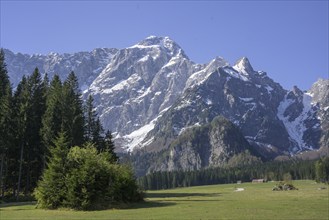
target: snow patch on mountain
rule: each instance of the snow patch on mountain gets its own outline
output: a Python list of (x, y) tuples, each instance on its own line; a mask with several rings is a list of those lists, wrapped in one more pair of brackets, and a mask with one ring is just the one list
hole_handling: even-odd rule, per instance
[(179, 110), (183, 108), (187, 108), (186, 107), (191, 105), (193, 103), (189, 100), (185, 100), (181, 103), (182, 104), (176, 107), (175, 106), (175, 110)]
[(167, 109), (163, 109), (159, 114), (159, 116), (154, 119), (149, 123), (132, 132), (129, 134), (122, 137), (125, 143), (125, 145), (124, 147), (126, 151), (130, 152), (134, 150), (136, 148), (141, 148), (146, 145), (152, 142), (153, 141), (153, 137), (148, 140), (145, 140), (145, 139), (147, 135), (154, 127), (156, 122), (169, 108), (165, 108)]
[(313, 147), (306, 144), (303, 139), (304, 132), (307, 130), (306, 126), (303, 122), (311, 115), (312, 111), (312, 97), (309, 93), (305, 93), (304, 95), (303, 93), (303, 110), (300, 114), (295, 120), (291, 121), (289, 119), (289, 115), (285, 116), (284, 115), (284, 114), (286, 110), (290, 105), (294, 103), (294, 100), (292, 99), (287, 98), (287, 94), (285, 97), (278, 107), (278, 111), (277, 115), (278, 117), (283, 123), (292, 141), (296, 143), (297, 145), (293, 148), (294, 153), (295, 153), (304, 149), (313, 149)]
[(239, 99), (245, 102), (249, 102), (254, 100), (254, 98), (243, 98), (239, 97)]
[(104, 89), (102, 92), (106, 94), (110, 94), (114, 92), (115, 91), (127, 89), (128, 87), (137, 82), (142, 79), (141, 78), (138, 74), (132, 74), (128, 79), (124, 80), (121, 81), (112, 87), (108, 89)]
[(208, 105), (212, 105), (213, 103), (213, 101), (211, 99), (207, 98), (205, 103)]
[(229, 74), (231, 76), (235, 78), (240, 79), (246, 82), (249, 81), (248, 75), (247, 77), (245, 74), (240, 74), (240, 72), (237, 72), (239, 71), (230, 67), (225, 67), (223, 68), (225, 72)]
[[(196, 86), (201, 84), (215, 71), (220, 67), (228, 66), (229, 64), (221, 57), (216, 57), (216, 58), (210, 61), (208, 65), (204, 65), (204, 67), (201, 67), (201, 70), (194, 72), (187, 80), (185, 89), (188, 88)], [(200, 65), (195, 65), (194, 69), (195, 68), (196, 69), (200, 68)]]
[(154, 127), (156, 120), (157, 119), (153, 120), (149, 123), (127, 135), (123, 136), (123, 137), (125, 140), (125, 150), (127, 151), (131, 151), (135, 148), (137, 147), (141, 147), (141, 144), (142, 142), (145, 138), (148, 132), (152, 130)]

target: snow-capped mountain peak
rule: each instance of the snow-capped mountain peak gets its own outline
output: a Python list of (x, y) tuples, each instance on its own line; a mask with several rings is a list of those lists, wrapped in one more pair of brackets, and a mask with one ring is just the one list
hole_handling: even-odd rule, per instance
[(150, 37), (148, 37), (136, 44), (128, 48), (148, 49), (146, 48), (152, 49), (156, 48), (157, 49), (164, 49), (167, 53), (169, 56), (173, 56), (177, 54), (181, 54), (183, 56), (187, 58), (187, 57), (181, 47), (174, 41), (170, 38), (166, 36), (167, 37), (148, 36)]
[(233, 67), (234, 69), (240, 73), (245, 75), (249, 75), (253, 73), (254, 71), (250, 63), (248, 58), (246, 57), (241, 57), (243, 58), (239, 59)]
[[(204, 81), (214, 72), (220, 67), (228, 66), (229, 65), (227, 61), (226, 61), (221, 57), (216, 57), (216, 58), (212, 60), (202, 68), (198, 71), (194, 72), (189, 78), (186, 83), (186, 85), (185, 89), (199, 85)], [(198, 68), (198, 66), (195, 67)]]

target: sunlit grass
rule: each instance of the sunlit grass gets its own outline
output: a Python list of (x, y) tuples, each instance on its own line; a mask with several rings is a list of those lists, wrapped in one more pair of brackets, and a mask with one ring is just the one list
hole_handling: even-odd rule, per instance
[[(0, 220), (11, 219), (287, 219), (315, 219), (320, 220), (329, 218), (328, 186), (321, 184), (317, 184), (312, 181), (294, 181), (293, 184), (300, 190), (296, 191), (271, 191), (275, 183), (266, 183), (254, 184), (250, 183), (217, 185), (182, 188), (171, 190), (148, 191), (145, 202), (131, 205), (120, 209), (116, 209), (86, 212), (69, 210), (43, 210), (35, 208), (35, 203), (13, 203), (0, 206)], [(244, 191), (236, 192), (236, 187), (245, 189)], [(319, 190), (320, 187), (325, 187), (325, 190)]]

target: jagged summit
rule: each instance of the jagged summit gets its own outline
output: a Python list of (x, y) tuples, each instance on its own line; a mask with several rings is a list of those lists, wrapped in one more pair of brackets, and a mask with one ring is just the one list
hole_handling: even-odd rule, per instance
[(246, 75), (252, 74), (254, 71), (254, 70), (251, 65), (249, 59), (247, 57), (243, 57), (237, 61), (233, 67), (234, 69), (243, 74)]
[(188, 59), (188, 58), (182, 48), (173, 40), (169, 37), (167, 36), (163, 37), (153, 36), (153, 35), (148, 37), (136, 44), (128, 48), (148, 49), (163, 49), (171, 56), (180, 56), (184, 57)]
[(155, 45), (162, 45), (166, 42), (169, 43), (174, 44), (175, 42), (167, 36), (164, 37), (160, 36), (156, 36), (152, 35), (152, 36), (147, 37), (143, 40), (138, 43), (138, 45), (150, 46)]
[(292, 89), (292, 92), (297, 96), (301, 96), (303, 94), (303, 90), (302, 92), (295, 84)]

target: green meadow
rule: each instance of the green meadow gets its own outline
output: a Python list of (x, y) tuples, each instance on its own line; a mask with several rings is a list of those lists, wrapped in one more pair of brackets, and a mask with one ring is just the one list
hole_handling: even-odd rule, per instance
[[(145, 202), (134, 204), (118, 209), (113, 209), (98, 211), (51, 210), (36, 209), (34, 202), (26, 203), (10, 203), (0, 205), (0, 220), (13, 219), (86, 219), (120, 219), (124, 220), (131, 219), (217, 219), (282, 219), (293, 220), (302, 219), (329, 220), (329, 196), (328, 185), (321, 184), (317, 184), (313, 181), (293, 181), (293, 184), (300, 190), (292, 191), (271, 191), (275, 184), (274, 182), (262, 183), (254, 184), (250, 183), (201, 186), (169, 190), (147, 191)], [(245, 190), (238, 191), (237, 188), (242, 188)]]

